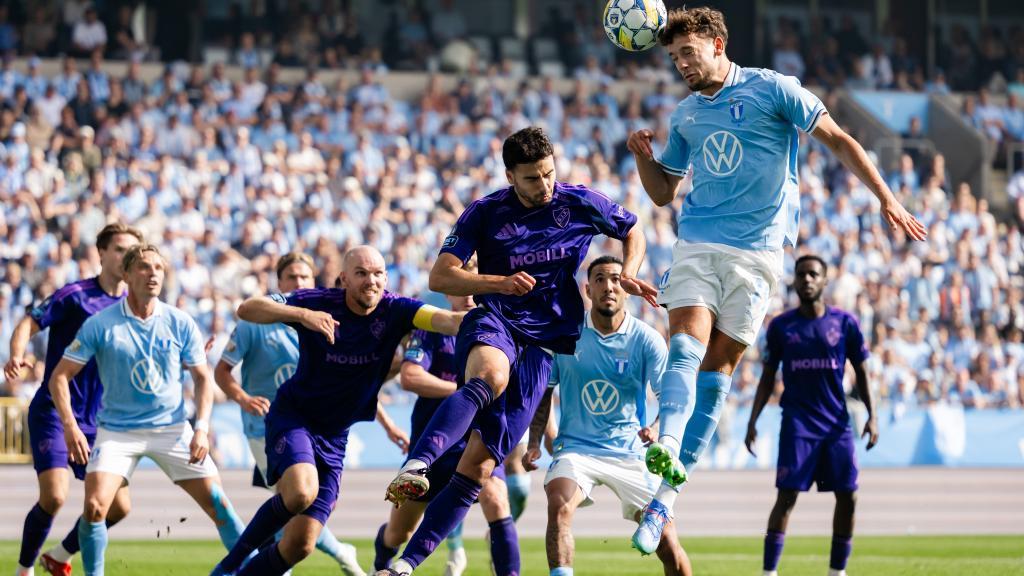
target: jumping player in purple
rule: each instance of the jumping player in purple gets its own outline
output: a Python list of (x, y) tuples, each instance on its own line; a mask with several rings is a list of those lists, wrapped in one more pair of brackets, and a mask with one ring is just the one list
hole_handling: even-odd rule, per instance
[[(468, 313), (456, 341), (457, 372), (462, 386), (439, 406), (399, 474), (389, 485), (386, 498), (399, 505), (428, 491), (427, 469), (472, 428), (470, 439), (451, 482), (432, 500), (417, 531), (394, 566), (377, 572), (378, 576), (410, 574), (463, 519), (493, 470), (522, 438), (546, 389), (552, 365), (552, 353), (573, 354), (585, 313), (575, 276), (594, 236), (601, 234), (623, 241), (623, 287), (628, 293), (641, 296), (654, 305), (656, 290), (636, 277), (646, 246), (642, 232), (635, 226), (636, 216), (589, 188), (556, 182), (552, 145), (541, 129), (533, 127), (518, 131), (504, 141), (503, 156), (509, 186), (469, 205), (446, 240), (430, 274), (430, 289), (451, 295), (473, 295), (480, 305)], [(479, 273), (463, 270), (463, 264), (476, 252)]]
[(845, 568), (851, 552), (858, 473), (853, 436), (850, 427), (843, 386), (845, 367), (848, 360), (854, 368), (856, 390), (869, 415), (862, 436), (869, 436), (867, 447), (869, 451), (878, 441), (878, 431), (864, 363), (868, 353), (858, 322), (847, 312), (825, 305), (821, 297), (827, 282), (827, 265), (820, 257), (809, 255), (796, 260), (794, 287), (800, 299), (800, 307), (777, 316), (768, 327), (765, 363), (751, 412), (745, 443), (751, 454), (757, 437), (756, 422), (773, 391), (778, 364), (782, 362), (784, 391), (780, 401), (783, 412), (776, 481), (778, 497), (770, 516), (764, 543), (764, 575), (774, 576), (782, 553), (786, 528), (799, 492), (806, 491), (816, 482), (820, 491), (834, 491), (836, 496), (829, 576), (845, 576)]
[[(464, 314), (447, 311), (386, 292), (387, 275), (384, 258), (373, 247), (363, 246), (350, 250), (344, 257), (340, 288), (299, 290), (290, 294), (249, 298), (237, 311), (241, 319), (260, 324), (284, 322), (298, 331), (300, 353), (296, 373), (279, 388), (265, 419), (268, 484), (277, 484), (278, 492), (259, 509), (232, 550), (215, 568), (212, 574), (281, 575), (309, 555), (336, 502), (349, 428), (356, 422), (373, 420), (377, 410), (377, 395), (390, 370), (395, 351), (406, 334), (415, 328), (456, 335)], [(285, 533), (279, 542), (265, 547), (243, 567), (243, 563), (253, 551), (273, 537), (283, 527)]]
[[(28, 422), (34, 464), (39, 486), (39, 499), (25, 519), (17, 575), (31, 574), (35, 560), (48, 535), (53, 519), (64, 503), (69, 489), (68, 466), (69, 462), (63, 427), (50, 395), (48, 383), (65, 350), (87, 318), (120, 300), (124, 294), (121, 265), (124, 254), (143, 239), (140, 232), (122, 224), (109, 224), (102, 229), (96, 239), (102, 269), (98, 276), (67, 284), (29, 312), (14, 329), (10, 345), (10, 358), (4, 369), (5, 377), (11, 381), (28, 365), (24, 360), (25, 349), (31, 337), (42, 329), (49, 328), (44, 378), (30, 405)], [(95, 440), (97, 416), (102, 390), (94, 359), (71, 382), (71, 402), (75, 417), (91, 448)], [(50, 574), (71, 574), (70, 558), (79, 551), (78, 523), (61, 542), (41, 557), (42, 567)], [(111, 508), (108, 524), (115, 524), (126, 515), (129, 508), (128, 489), (126, 485), (119, 492)], [(74, 476), (81, 481), (85, 478), (85, 464), (70, 464)]]

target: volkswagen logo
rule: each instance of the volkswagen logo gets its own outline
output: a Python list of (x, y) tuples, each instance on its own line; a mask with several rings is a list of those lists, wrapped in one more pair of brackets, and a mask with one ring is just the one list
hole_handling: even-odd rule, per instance
[(275, 373), (273, 379), (275, 387), (278, 388), (285, 382), (294, 375), (297, 366), (293, 363), (286, 363), (278, 368)]
[(136, 362), (132, 367), (130, 375), (131, 383), (135, 389), (144, 394), (153, 395), (157, 394), (163, 386), (163, 380), (157, 368), (151, 359), (143, 359)]
[(735, 135), (728, 131), (721, 130), (710, 134), (703, 142), (703, 152), (705, 165), (708, 171), (717, 176), (726, 176), (735, 171), (741, 163), (743, 158), (743, 148), (741, 143)]
[(584, 387), (581, 394), (584, 407), (591, 415), (598, 416), (608, 414), (617, 408), (619, 404), (619, 393), (616, 387), (610, 382), (603, 380), (594, 380), (587, 383)]

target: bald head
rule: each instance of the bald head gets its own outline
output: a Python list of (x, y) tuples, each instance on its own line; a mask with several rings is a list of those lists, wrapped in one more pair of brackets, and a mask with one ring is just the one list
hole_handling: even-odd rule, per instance
[(386, 265), (383, 257), (379, 251), (371, 246), (363, 245), (351, 249), (344, 255), (341, 276), (341, 287), (346, 290), (346, 301), (353, 310), (367, 314), (373, 310), (380, 301), (387, 283)]

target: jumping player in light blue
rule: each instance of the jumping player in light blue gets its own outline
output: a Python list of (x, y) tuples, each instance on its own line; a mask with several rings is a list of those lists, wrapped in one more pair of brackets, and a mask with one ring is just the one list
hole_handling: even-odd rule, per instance
[[(253, 484), (268, 488), (264, 417), (277, 393), (277, 389), (294, 374), (299, 358), (298, 333), (286, 324), (259, 324), (239, 320), (214, 371), (215, 381), (228, 397), (241, 407), (244, 432), (256, 464)], [(314, 288), (316, 272), (314, 262), (307, 254), (292, 252), (280, 257), (275, 267), (279, 292), (290, 293), (296, 290)], [(365, 576), (365, 572), (359, 567), (355, 546), (340, 542), (325, 525), (316, 542), (316, 548), (337, 561), (346, 576)], [(241, 364), (241, 384), (234, 377), (231, 370)]]
[(821, 298), (827, 282), (827, 265), (820, 257), (810, 255), (798, 258), (795, 268), (794, 288), (800, 300), (799, 308), (782, 313), (770, 323), (767, 332), (764, 366), (751, 411), (745, 442), (752, 455), (757, 436), (756, 421), (773, 393), (778, 366), (782, 365), (784, 390), (780, 403), (783, 413), (778, 455), (777, 478), (778, 497), (771, 513), (765, 538), (763, 567), (765, 576), (777, 576), (776, 570), (782, 554), (788, 520), (800, 492), (808, 490), (816, 482), (820, 491), (833, 491), (836, 499), (834, 514), (829, 576), (843, 576), (851, 552), (858, 474), (853, 437), (843, 384), (847, 360), (854, 367), (856, 390), (869, 415), (861, 436), (868, 436), (867, 450), (878, 442), (878, 429), (865, 367), (868, 351), (857, 320), (847, 312), (826, 305)]
[[(129, 288), (126, 298), (89, 318), (65, 351), (49, 383), (50, 391), (62, 424), (71, 462), (87, 465), (84, 513), (78, 530), (86, 576), (101, 576), (104, 572), (104, 556), (107, 545), (106, 517), (117, 491), (129, 481), (140, 459), (145, 456), (155, 461), (174, 483), (184, 489), (216, 524), (223, 544), (230, 549), (244, 527), (222, 490), (217, 470), (209, 454), (208, 428), (213, 396), (203, 339), (194, 320), (183, 311), (159, 301), (166, 265), (156, 246), (141, 244), (132, 247), (123, 258), (124, 279)], [(90, 456), (87, 438), (77, 424), (70, 400), (69, 383), (93, 357), (104, 389), (95, 445)], [(181, 375), (184, 366), (195, 383), (195, 429), (187, 422)]]
[[(558, 434), (554, 441), (553, 459), (545, 479), (548, 508), (546, 546), (551, 576), (572, 576), (574, 551), (571, 527), (576, 508), (593, 504), (595, 487), (605, 485), (619, 498), (624, 519), (639, 522), (643, 508), (654, 494), (658, 478), (646, 470), (643, 461), (643, 440), (649, 441), (651, 432), (646, 423), (646, 401), (648, 386), (656, 391), (666, 362), (667, 352), (664, 338), (652, 328), (628, 313), (625, 308), (627, 297), (621, 284), (622, 260), (612, 256), (603, 256), (590, 263), (585, 290), (593, 306), (588, 314), (574, 355), (556, 355), (551, 375), (551, 384), (532, 422), (529, 446), (523, 462), (527, 469), (536, 469), (535, 461), (540, 457), (540, 440), (549, 417), (552, 392), (555, 386), (559, 387), (561, 413)], [(667, 576), (687, 576), (691, 574), (689, 559), (679, 543), (673, 525), (668, 523), (657, 550)]]
[(725, 56), (728, 34), (722, 13), (709, 7), (672, 10), (659, 40), (693, 94), (681, 101), (671, 117), (667, 145), (659, 157), (653, 153), (653, 132), (645, 129), (632, 133), (626, 144), (634, 156), (643, 186), (654, 203), (661, 207), (674, 201), (680, 180), (692, 174), (693, 189), (683, 198), (672, 265), (662, 284), (658, 301), (669, 310), (670, 340), (668, 365), (662, 381), (659, 440), (647, 450), (647, 468), (665, 478), (632, 541), (642, 553), (654, 552), (689, 468), (696, 464), (713, 434), (731, 384), (732, 373), (747, 347), (754, 342), (782, 273), (783, 248), (796, 242), (800, 210), (797, 170), (799, 131), (807, 132), (827, 146), (874, 193), (890, 226), (917, 241), (926, 238), (925, 227), (898, 202), (860, 145), (837, 125), (818, 98), (792, 78), (770, 70), (739, 67)]

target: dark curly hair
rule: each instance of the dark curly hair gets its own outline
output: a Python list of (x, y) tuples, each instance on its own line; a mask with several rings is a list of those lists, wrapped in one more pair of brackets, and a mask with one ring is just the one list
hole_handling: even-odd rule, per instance
[(528, 127), (518, 131), (511, 135), (503, 142), (502, 158), (507, 170), (513, 170), (518, 164), (531, 164), (553, 155), (553, 147), (549, 139), (542, 129), (538, 127)]
[(683, 36), (694, 34), (707, 38), (721, 37), (725, 45), (728, 41), (728, 33), (723, 12), (707, 7), (674, 9), (669, 11), (667, 21), (665, 26), (659, 35), (659, 41), (662, 46), (668, 46), (678, 36)]

